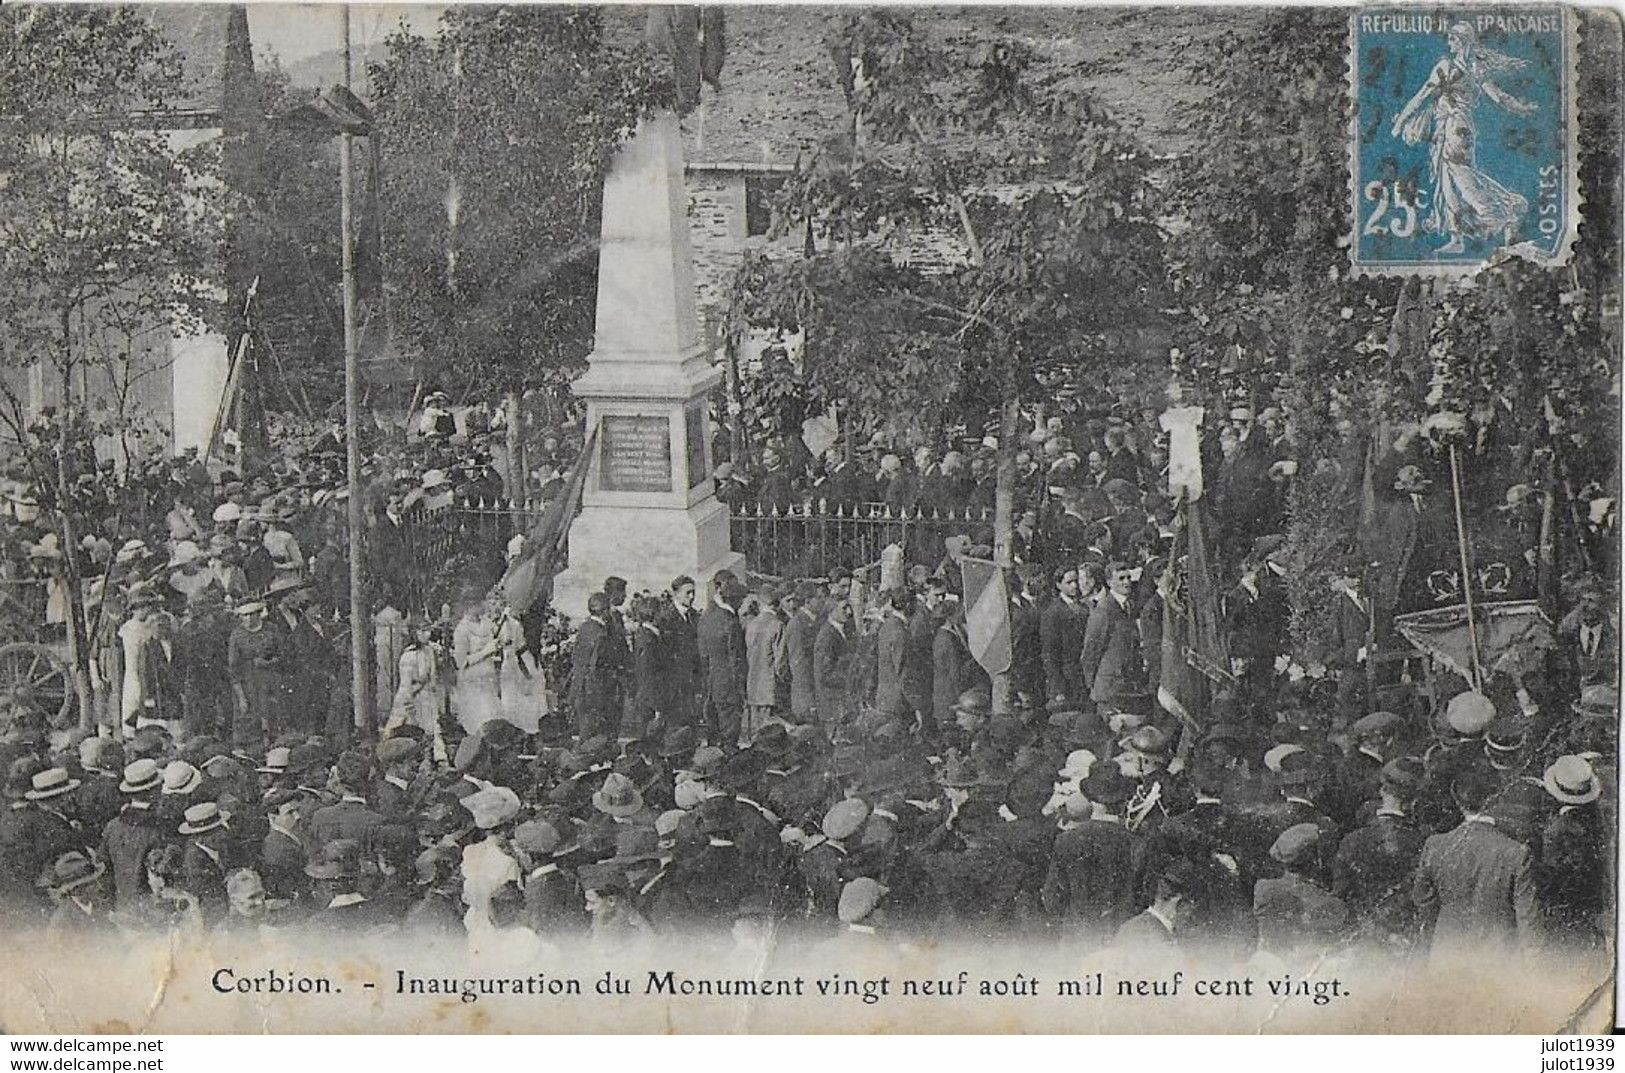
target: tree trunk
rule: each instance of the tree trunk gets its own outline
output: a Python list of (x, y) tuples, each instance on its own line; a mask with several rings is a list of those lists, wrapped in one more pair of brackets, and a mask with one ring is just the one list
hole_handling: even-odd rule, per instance
[(60, 315), (63, 344), (63, 358), (61, 373), (63, 395), (57, 433), (55, 477), (56, 481), (57, 520), (61, 545), (63, 582), (66, 593), (67, 638), (69, 671), (77, 701), (79, 730), (93, 734), (96, 729), (96, 712), (91, 684), (89, 644), (83, 619), (83, 602), (75, 557), (77, 540), (70, 510), (70, 482), (68, 474), (68, 460), (71, 446), (70, 429), (73, 416), (71, 313), (65, 308)]
[(508, 457), (509, 485), (509, 497), (522, 505), (528, 500), (528, 472), (523, 449), (524, 439), (522, 425), (524, 419), (523, 410), (518, 393), (510, 391), (505, 395), (504, 404), (507, 413), (506, 430), (506, 446)]
[[(994, 535), (994, 560), (1004, 574), (1007, 588), (1015, 584), (1011, 571), (1016, 477), (1016, 462), (1021, 400), (1015, 382), (1013, 357), (1007, 357), (1006, 381), (1001, 415), (995, 478)], [(1008, 713), (1012, 706), (1012, 691), (1009, 669), (993, 678), (993, 710), (1001, 714)]]

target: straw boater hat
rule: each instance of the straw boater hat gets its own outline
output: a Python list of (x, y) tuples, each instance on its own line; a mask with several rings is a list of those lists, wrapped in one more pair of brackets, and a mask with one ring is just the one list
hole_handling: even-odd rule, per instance
[(166, 796), (175, 796), (188, 794), (195, 790), (202, 782), (202, 774), (195, 766), (184, 760), (173, 760), (163, 770), (162, 778), (163, 786), (162, 793)]
[(288, 768), (291, 756), (291, 748), (284, 746), (272, 747), (267, 751), (264, 764), (255, 768), (259, 774), (282, 775)]
[(146, 792), (160, 787), (163, 781), (162, 771), (156, 761), (150, 758), (142, 757), (125, 766), (119, 788), (122, 793), (132, 794)]
[(178, 828), (178, 832), (183, 835), (197, 835), (226, 826), (228, 816), (220, 810), (217, 803), (210, 801), (197, 803), (187, 808), (183, 815), (183, 821)]
[(70, 792), (81, 785), (80, 781), (70, 778), (66, 768), (52, 767), (34, 774), (31, 780), (31, 788), (23, 796), (28, 800), (36, 801), (50, 799)]
[(1545, 771), (1542, 783), (1548, 793), (1559, 802), (1570, 805), (1586, 804), (1597, 800), (1601, 793), (1601, 784), (1590, 762), (1580, 755), (1564, 755), (1553, 762)]

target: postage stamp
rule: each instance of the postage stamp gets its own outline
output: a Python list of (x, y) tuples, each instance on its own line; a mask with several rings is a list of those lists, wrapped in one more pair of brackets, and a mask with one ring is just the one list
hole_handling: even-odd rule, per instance
[(1579, 222), (1575, 110), (1575, 33), (1571, 14), (1557, 5), (1361, 8), (1352, 13), (1350, 78), (1354, 105), (1350, 137), (1352, 259), (1356, 274), (1467, 275), (1505, 255), (1521, 256), (1546, 266), (1566, 263)]

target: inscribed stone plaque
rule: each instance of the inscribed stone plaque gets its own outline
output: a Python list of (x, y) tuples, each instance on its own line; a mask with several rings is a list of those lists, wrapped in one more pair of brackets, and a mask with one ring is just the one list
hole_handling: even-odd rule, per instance
[(669, 419), (663, 416), (635, 416), (613, 415), (603, 417), (601, 427), (600, 487), (606, 491), (643, 492), (667, 492), (672, 488), (672, 465)]

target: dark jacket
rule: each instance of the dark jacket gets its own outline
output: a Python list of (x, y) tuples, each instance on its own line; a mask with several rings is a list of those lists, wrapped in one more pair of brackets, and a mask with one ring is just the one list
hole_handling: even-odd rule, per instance
[(1050, 697), (1063, 696), (1076, 705), (1083, 705), (1088, 698), (1088, 683), (1078, 662), (1084, 646), (1088, 619), (1086, 606), (1076, 601), (1069, 603), (1058, 596), (1046, 604), (1041, 614), (1040, 626), (1044, 688)]
[(1091, 699), (1098, 703), (1111, 701), (1125, 694), (1137, 692), (1145, 686), (1144, 662), (1137, 623), (1131, 608), (1126, 612), (1109, 591), (1101, 597), (1090, 614), (1080, 659), (1082, 678)]
[(851, 688), (850, 644), (849, 627), (837, 628), (833, 622), (825, 621), (818, 629), (814, 645), (813, 668), (819, 718), (827, 723), (838, 720), (845, 713)]
[(713, 601), (700, 616), (697, 628), (697, 641), (706, 684), (706, 696), (718, 711), (741, 712), (745, 703), (745, 682), (746, 666), (744, 630), (736, 612)]

